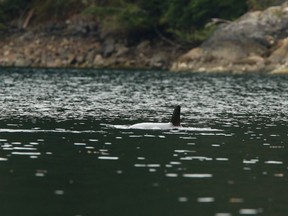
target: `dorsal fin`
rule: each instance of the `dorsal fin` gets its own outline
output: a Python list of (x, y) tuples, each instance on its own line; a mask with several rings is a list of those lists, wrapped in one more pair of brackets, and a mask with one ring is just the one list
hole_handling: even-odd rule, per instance
[(181, 108), (179, 104), (178, 106), (175, 107), (171, 120), (171, 122), (173, 126), (180, 126), (180, 112)]

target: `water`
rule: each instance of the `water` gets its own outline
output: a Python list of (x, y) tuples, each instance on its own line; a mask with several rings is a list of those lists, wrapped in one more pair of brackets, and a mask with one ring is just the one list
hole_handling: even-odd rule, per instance
[[(287, 151), (288, 93), (288, 77), (284, 76), (173, 73), (156, 71), (109, 71), (85, 70), (5, 69), (1, 68), (0, 73), (0, 204), (1, 216), (56, 215), (66, 216), (158, 215), (177, 216), (200, 215), (223, 216), (246, 215), (267, 215), (280, 216), (288, 214), (288, 163)], [(174, 106), (180, 104), (182, 107), (182, 126), (196, 130), (161, 131), (157, 130), (130, 130), (126, 126), (140, 122), (166, 122), (170, 119)], [(123, 125), (123, 128), (112, 127), (111, 125)]]

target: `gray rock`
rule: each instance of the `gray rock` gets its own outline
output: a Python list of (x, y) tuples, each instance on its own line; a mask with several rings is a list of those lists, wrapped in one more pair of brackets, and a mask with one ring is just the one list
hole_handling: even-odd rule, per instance
[(85, 60), (85, 56), (82, 54), (80, 54), (76, 56), (76, 61), (78, 64), (82, 64)]
[(125, 55), (129, 52), (129, 48), (121, 44), (118, 44), (116, 47), (116, 57), (119, 57)]
[(143, 41), (137, 45), (136, 49), (141, 52), (142, 52), (150, 48), (150, 41), (146, 40), (144, 41)]
[(227, 59), (228, 61), (235, 60), (248, 56), (252, 52), (259, 55), (262, 55), (269, 51), (269, 44), (266, 37), (266, 33), (260, 25), (260, 21), (261, 13), (259, 12), (251, 12), (246, 14), (240, 18), (236, 21), (228, 24), (224, 24), (219, 27), (210, 38), (201, 45), (201, 48), (203, 48), (204, 52), (209, 53), (213, 56), (217, 58)]
[(90, 51), (87, 53), (86, 60), (88, 63), (93, 63), (93, 62), (95, 58), (95, 52), (94, 51)]
[(31, 60), (27, 59), (23, 57), (20, 57), (16, 59), (14, 65), (16, 67), (29, 67), (31, 64), (32, 63)]
[(150, 62), (150, 66), (153, 67), (160, 68), (164, 66), (166, 62), (166, 58), (167, 59), (164, 53), (162, 52), (158, 53), (155, 53), (152, 57)]
[(103, 66), (104, 65), (104, 61), (103, 57), (99, 54), (95, 56), (94, 62), (93, 62), (95, 66)]
[(103, 56), (106, 57), (110, 56), (114, 51), (115, 49), (115, 42), (114, 38), (110, 37), (106, 39), (103, 44)]
[[(209, 71), (213, 70), (230, 71), (239, 70), (244, 71), (265, 69), (265, 63), (271, 54), (272, 57), (268, 60), (275, 63), (284, 62), (280, 60), (288, 53), (288, 50), (286, 53), (287, 46), (282, 45), (282, 49), (270, 49), (278, 43), (279, 40), (288, 37), (288, 1), (280, 6), (274, 6), (262, 11), (249, 12), (233, 22), (221, 24), (208, 40), (207, 40), (198, 47), (193, 49), (178, 59), (173, 65), (172, 70), (197, 70), (199, 71), (204, 69)], [(273, 51), (277, 50), (277, 54), (273, 55)], [(271, 69), (271, 64), (267, 68)]]

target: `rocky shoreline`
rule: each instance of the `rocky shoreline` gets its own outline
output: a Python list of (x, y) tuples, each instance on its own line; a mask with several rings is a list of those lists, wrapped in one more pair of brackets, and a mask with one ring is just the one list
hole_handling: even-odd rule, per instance
[(176, 71), (195, 71), (222, 72), (243, 73), (256, 72), (278, 74), (284, 74), (288, 73), (288, 2), (281, 4), (283, 5), (270, 7), (263, 11), (255, 11), (249, 12), (231, 23), (227, 21), (221, 24), (210, 38), (198, 47), (191, 50), (179, 58), (172, 66), (171, 70)]
[(178, 46), (160, 37), (150, 39), (136, 38), (132, 43), (114, 33), (100, 29), (97, 23), (90, 20), (86, 17), (76, 16), (62, 23), (50, 23), (13, 32), (1, 34), (0, 47), (0, 67), (41, 67), (74, 68), (130, 68), (153, 69), (164, 69), (174, 71), (213, 72), (250, 73), (261, 73), (284, 74), (288, 73), (288, 1), (281, 5), (270, 7), (263, 11), (252, 11), (245, 14), (233, 22), (227, 21), (222, 22), (211, 36), (198, 47), (184, 47)]
[(146, 69), (169, 69), (172, 65), (173, 61), (183, 54), (183, 49), (170, 45), (161, 40), (143, 40), (133, 45), (129, 45), (113, 36), (108, 36), (103, 38), (93, 35), (85, 35), (70, 33), (65, 35), (61, 29), (61, 34), (54, 34), (32, 31), (26, 31), (19, 33), (8, 34), (0, 40), (0, 45), (1, 49), (0, 56), (0, 66), (5, 67), (29, 67), (84, 68), (141, 68)]

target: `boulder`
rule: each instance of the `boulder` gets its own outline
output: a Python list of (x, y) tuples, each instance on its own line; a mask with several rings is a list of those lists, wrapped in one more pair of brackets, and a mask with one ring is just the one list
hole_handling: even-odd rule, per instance
[(278, 43), (275, 47), (273, 51), (269, 57), (268, 59), (270, 63), (277, 63), (275, 64), (282, 63), (286, 63), (288, 59), (287, 60), (288, 52), (288, 38), (285, 38), (285, 39), (278, 41)]
[(95, 57), (93, 64), (97, 67), (102, 67), (103, 66), (105, 61), (104, 61), (103, 57), (99, 54), (98, 53)]
[(150, 61), (150, 66), (153, 68), (159, 68), (163, 67), (166, 63), (166, 60), (167, 58), (164, 52), (161, 52), (157, 53), (153, 54), (153, 55)]
[[(288, 1), (280, 6), (276, 6), (270, 7), (263, 11), (258, 11), (248, 12), (233, 22), (221, 24), (210, 37), (197, 48), (195, 48), (180, 57), (173, 65), (171, 69), (175, 71), (180, 70), (190, 70), (199, 71), (204, 69), (207, 71), (212, 71), (216, 68), (225, 71), (234, 71), (239, 70), (239, 65), (242, 65), (242, 71), (246, 71), (253, 70), (253, 71), (266, 70), (265, 64), (267, 63), (273, 64), (277, 64), (286, 62), (285, 56), (288, 54), (288, 39), (283, 39), (288, 37)], [(266, 67), (270, 69), (272, 67)]]

